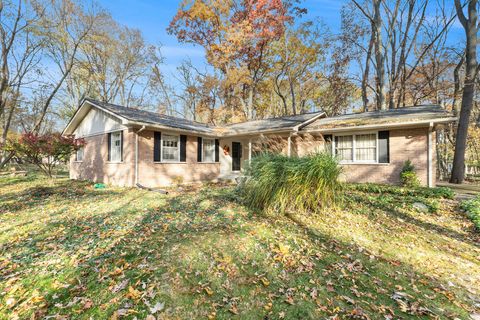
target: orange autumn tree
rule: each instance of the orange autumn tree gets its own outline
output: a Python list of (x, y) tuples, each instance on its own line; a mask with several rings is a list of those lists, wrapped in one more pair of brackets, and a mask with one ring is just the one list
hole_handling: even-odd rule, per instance
[(180, 42), (191, 43), (201, 46), (205, 49), (208, 63), (220, 70), (224, 77), (223, 87), (226, 98), (226, 104), (232, 106), (238, 106), (244, 118), (249, 119), (255, 118), (255, 100), (260, 83), (269, 68), (267, 54), (270, 44), (281, 37), (285, 33), (286, 24), (294, 20), (288, 9), (293, 8), (292, 3), (279, 0), (187, 0), (181, 3), (179, 10), (169, 25), (168, 32), (176, 36)]

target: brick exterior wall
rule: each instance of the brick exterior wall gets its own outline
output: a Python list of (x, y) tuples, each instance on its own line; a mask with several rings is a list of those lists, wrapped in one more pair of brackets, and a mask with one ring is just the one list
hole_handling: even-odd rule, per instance
[(106, 133), (85, 138), (86, 144), (84, 151), (84, 158), (82, 162), (75, 162), (75, 153), (70, 160), (70, 178), (74, 179), (87, 180), (121, 186), (134, 186), (134, 173), (135, 145), (134, 134), (132, 130), (123, 130), (123, 161), (120, 163), (114, 163), (108, 162), (108, 134)]
[[(400, 183), (399, 175), (405, 161), (410, 159), (415, 166), (419, 177), (423, 185), (428, 185), (428, 128), (416, 128), (414, 129), (404, 129), (390, 130), (390, 164), (355, 164), (343, 165), (343, 179), (352, 182), (368, 182), (392, 184)], [(139, 153), (138, 182), (144, 186), (153, 187), (167, 186), (177, 182), (182, 182), (186, 183), (217, 180), (226, 174), (220, 172), (220, 163), (197, 163), (197, 136), (187, 136), (186, 153), (186, 162), (170, 163), (154, 163), (153, 158), (153, 131), (144, 130), (139, 135)], [(123, 163), (107, 163), (108, 151), (107, 134), (102, 134), (86, 138), (86, 144), (83, 162), (75, 162), (73, 155), (70, 162), (70, 178), (75, 179), (83, 179), (115, 185), (124, 186), (135, 186), (135, 133), (130, 129), (124, 130)], [(321, 148), (323, 139), (317, 135), (313, 135), (313, 139), (292, 138), (292, 155), (304, 155)], [(235, 139), (220, 140), (220, 161), (227, 170), (231, 164), (223, 152), (223, 146), (228, 144), (231, 149), (231, 141), (242, 141), (243, 150), (243, 160), (248, 159), (248, 139)], [(436, 168), (435, 163), (435, 135), (431, 138), (433, 142), (432, 153), (434, 163), (431, 167)], [(286, 153), (286, 140), (281, 146), (282, 152)], [(433, 182), (435, 182), (435, 168), (433, 174)], [(169, 134), (163, 130), (161, 134)]]
[[(187, 136), (186, 151), (186, 162), (170, 163), (156, 163), (153, 161), (154, 135), (153, 131), (144, 131), (139, 134), (139, 183), (148, 187), (167, 186), (175, 183), (177, 179), (181, 179), (182, 182), (186, 183), (206, 181), (211, 181), (217, 179), (220, 173), (220, 163), (211, 163), (197, 162), (197, 136)], [(162, 132), (162, 134), (168, 134), (168, 132)], [(179, 133), (171, 133), (177, 135)]]
[[(400, 184), (400, 172), (406, 160), (411, 160), (416, 169), (417, 174), (423, 186), (428, 184), (428, 128), (416, 128), (414, 129), (390, 130), (390, 164), (359, 164), (341, 165), (344, 169), (343, 175), (345, 180), (351, 182), (371, 182), (389, 184)], [(435, 156), (435, 145), (432, 147), (433, 157)], [(435, 162), (433, 164), (433, 176), (435, 173)], [(435, 136), (431, 139), (435, 142)], [(432, 181), (435, 182), (435, 176)]]

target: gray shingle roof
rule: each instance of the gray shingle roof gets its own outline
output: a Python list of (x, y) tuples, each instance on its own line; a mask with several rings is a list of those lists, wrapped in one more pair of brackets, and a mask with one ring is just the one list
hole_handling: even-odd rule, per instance
[(383, 111), (375, 111), (360, 113), (354, 113), (319, 119), (306, 126), (306, 129), (316, 129), (335, 128), (355, 126), (368, 125), (384, 124), (404, 122), (433, 121), (436, 119), (453, 117), (453, 115), (438, 105), (422, 105), (424, 106), (406, 107)]
[(133, 108), (124, 107), (119, 105), (97, 101), (93, 99), (87, 98), (86, 100), (92, 104), (111, 112), (128, 120), (137, 122), (161, 125), (173, 128), (188, 130), (192, 130), (208, 134), (219, 133), (227, 135), (236, 134), (245, 134), (274, 129), (290, 129), (318, 115), (323, 114), (323, 112), (307, 113), (298, 115), (281, 117), (250, 121), (232, 124), (221, 127), (210, 126), (206, 124), (166, 115), (162, 115), (157, 113)]
[(206, 124), (175, 117), (164, 115), (158, 113), (137, 109), (125, 107), (118, 105), (98, 101), (93, 99), (87, 98), (86, 101), (90, 102), (90, 103), (113, 113), (128, 120), (142, 123), (162, 125), (168, 127), (186, 130), (192, 130), (207, 133), (213, 133), (213, 127), (211, 127)]
[[(106, 103), (87, 98), (85, 100), (97, 106), (128, 120), (141, 123), (157, 125), (184, 130), (194, 131), (207, 134), (218, 135), (237, 135), (253, 133), (257, 133), (269, 130), (289, 130), (318, 116), (323, 114), (323, 112), (317, 112), (288, 116), (243, 122), (226, 125), (222, 127), (212, 126), (202, 123), (160, 114), (153, 112)], [(454, 116), (437, 105), (423, 105), (425, 106), (407, 107), (384, 111), (376, 111), (360, 113), (355, 113), (329, 117), (318, 118), (311, 123), (305, 126), (305, 130), (317, 130), (368, 125), (376, 125), (400, 123), (400, 122), (433, 121), (440, 118), (448, 118)]]
[(323, 114), (323, 112), (315, 112), (311, 113), (306, 113), (302, 114), (258, 120), (249, 121), (231, 124), (227, 125), (223, 128), (226, 134), (240, 134), (263, 131), (267, 130), (284, 129), (289, 129), (301, 124), (319, 115)]

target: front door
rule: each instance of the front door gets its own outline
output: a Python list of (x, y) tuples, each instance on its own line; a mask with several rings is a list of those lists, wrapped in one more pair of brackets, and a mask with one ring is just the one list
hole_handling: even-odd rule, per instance
[(232, 171), (240, 171), (241, 167), (242, 148), (241, 143), (237, 142), (232, 142)]

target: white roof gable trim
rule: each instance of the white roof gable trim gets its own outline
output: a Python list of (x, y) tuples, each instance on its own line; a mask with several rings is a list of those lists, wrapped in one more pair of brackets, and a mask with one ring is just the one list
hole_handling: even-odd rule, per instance
[(96, 135), (108, 132), (111, 132), (125, 129), (126, 128), (118, 118), (111, 115), (100, 109), (95, 108), (91, 108), (82, 120), (75, 129), (73, 133), (74, 133), (75, 137), (84, 137)]
[(124, 129), (128, 123), (128, 120), (107, 110), (87, 101), (84, 101), (75, 113), (63, 131), (61, 135), (68, 135), (75, 134), (76, 137), (85, 137), (118, 130)]

